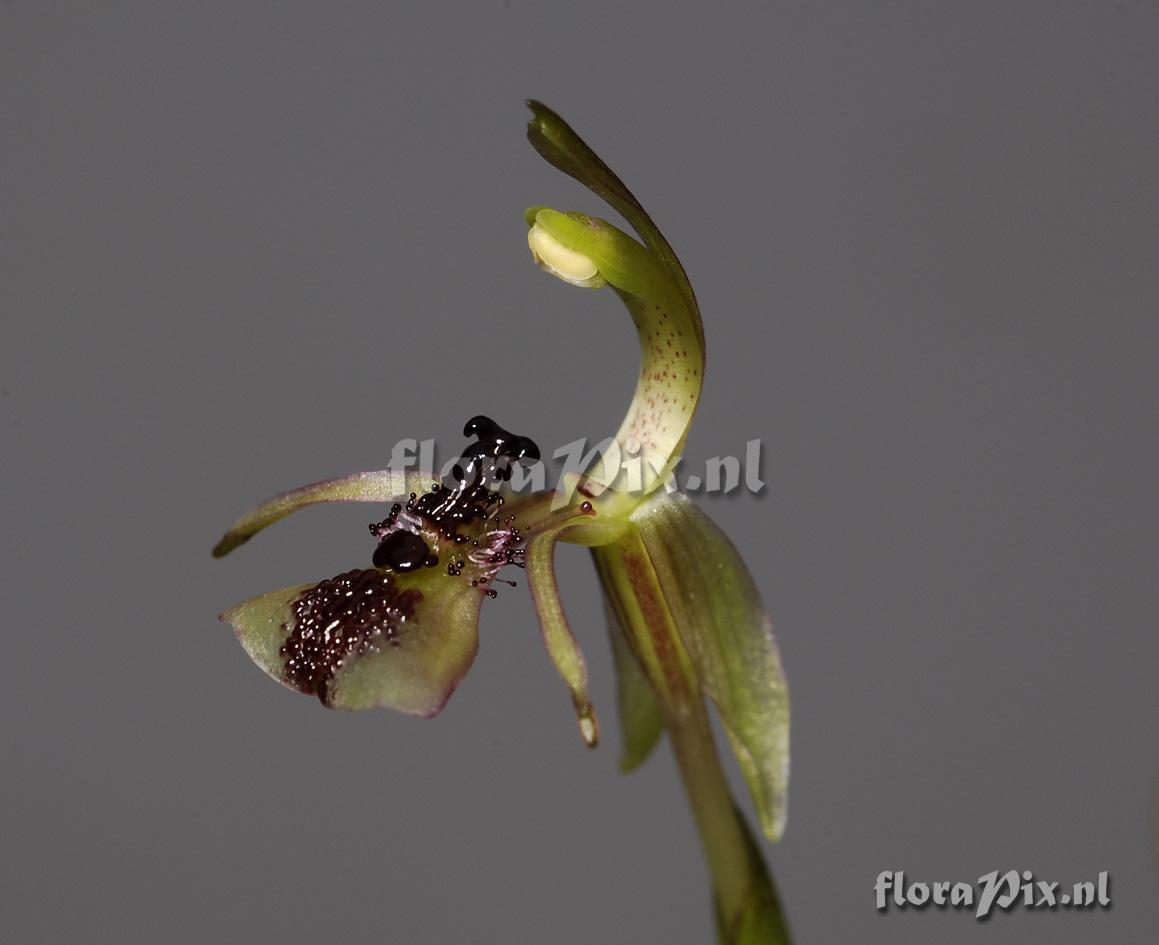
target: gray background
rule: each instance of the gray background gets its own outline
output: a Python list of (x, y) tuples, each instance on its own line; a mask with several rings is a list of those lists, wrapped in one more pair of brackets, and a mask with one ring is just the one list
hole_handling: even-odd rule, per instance
[[(793, 786), (788, 837), (769, 849), (799, 942), (1152, 942), (1156, 924), (1155, 452), (1159, 213), (1159, 15), (1153, 2), (965, 5), (786, 5), (718, 11), (590, 4), (391, 9), (384, 5), (6, 3), (0, 10), (0, 264), (4, 642), (0, 868), (3, 939), (15, 942), (709, 942), (707, 878), (667, 747), (633, 777), (619, 776), (611, 665), (590, 565), (579, 548), (560, 556), (566, 604), (585, 644), (608, 738), (596, 754), (582, 749), (522, 588), (486, 607), (478, 664), (437, 721), (330, 713), (264, 679), (214, 615), (246, 596), (366, 564), (370, 507), (312, 509), (219, 563), (208, 556), (217, 535), (244, 508), (287, 486), (384, 464), (397, 438), (435, 436), (457, 445), (462, 420), (480, 410), (551, 445), (613, 431), (635, 380), (632, 329), (612, 296), (571, 291), (530, 266), (521, 211), (534, 202), (601, 212), (597, 201), (543, 163), (523, 141), (525, 96), (559, 108), (636, 190), (682, 255), (701, 299), (709, 342), (709, 382), (689, 451), (691, 463), (765, 440), (767, 492), (706, 502), (748, 559), (777, 624), (794, 696)], [(871, 885), (881, 869), (952, 881), (1015, 867), (1068, 883), (1112, 871), (1114, 909), (1097, 913), (875, 913)]]

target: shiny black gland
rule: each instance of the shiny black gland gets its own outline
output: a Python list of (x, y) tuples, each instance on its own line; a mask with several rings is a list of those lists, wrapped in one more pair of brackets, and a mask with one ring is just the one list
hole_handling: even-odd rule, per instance
[(454, 477), (460, 484), (473, 485), (485, 485), (491, 478), (507, 482), (511, 477), (511, 464), (523, 459), (538, 460), (541, 454), (536, 443), (528, 437), (512, 434), (490, 418), (483, 415), (476, 415), (464, 425), (464, 435), (478, 437), (478, 442), (469, 445), (451, 471)]
[(429, 547), (420, 535), (400, 528), (384, 537), (373, 553), (372, 560), (375, 567), (386, 568), (401, 573), (413, 570), (428, 564), (431, 554)]

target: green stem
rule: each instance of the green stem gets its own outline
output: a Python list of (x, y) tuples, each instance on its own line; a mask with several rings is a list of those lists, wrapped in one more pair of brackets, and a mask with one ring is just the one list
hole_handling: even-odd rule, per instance
[(706, 705), (691, 662), (638, 531), (633, 526), (615, 543), (593, 549), (595, 564), (617, 620), (613, 632), (622, 632), (659, 702), (712, 879), (719, 941), (722, 945), (786, 945), (791, 942), (773, 884), (758, 847), (733, 800), (716, 749)]
[(698, 699), (697, 705), (686, 707), (678, 719), (668, 715), (666, 726), (712, 876), (719, 906), (726, 916), (740, 912), (751, 882), (751, 867), (744, 829), (739, 820), (718, 757), (704, 704)]
[(760, 943), (764, 945), (789, 945), (790, 939), (772, 880), (749, 830), (733, 801), (719, 758), (703, 701), (698, 700), (695, 707), (687, 707), (679, 718), (668, 717), (666, 726), (697, 827), (705, 857), (711, 873), (715, 892), (719, 942), (724, 943)]

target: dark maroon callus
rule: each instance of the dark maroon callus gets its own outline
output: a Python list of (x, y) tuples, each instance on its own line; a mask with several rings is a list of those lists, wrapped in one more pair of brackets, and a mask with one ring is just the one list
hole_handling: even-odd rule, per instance
[(403, 529), (399, 529), (384, 537), (373, 553), (372, 562), (376, 567), (389, 568), (398, 572), (405, 572), (424, 566), (430, 554), (430, 550), (423, 538), (419, 535)]
[(524, 459), (539, 460), (540, 454), (537, 444), (528, 437), (513, 434), (485, 415), (478, 415), (468, 420), (464, 427), (464, 435), (478, 437), (477, 442), (468, 445), (451, 472), (456, 480), (467, 485), (485, 484), (492, 478), (507, 482), (511, 477), (511, 463)]
[[(482, 570), (471, 577), (472, 585), (489, 584), (498, 568), (506, 564), (522, 565), (522, 545), (510, 516), (500, 526), (496, 520), (505, 500), (498, 492), (498, 484), (510, 480), (512, 464), (526, 459), (539, 460), (539, 448), (530, 438), (510, 433), (485, 415), (478, 415), (468, 420), (463, 433), (478, 439), (466, 447), (452, 471), (452, 480), (433, 483), (428, 493), (411, 492), (405, 505), (395, 502), (384, 520), (369, 525), (369, 531), (380, 540), (372, 556), (373, 566), (400, 573), (438, 565), (444, 550), (447, 554), (446, 573), (454, 578), (462, 574), (467, 558), (454, 552), (455, 547), (470, 542), (480, 559), (472, 559)], [(500, 536), (503, 554), (497, 552), (496, 540), (484, 538), (478, 523), (496, 521), (492, 531)]]
[(418, 590), (400, 590), (394, 576), (379, 570), (353, 570), (321, 583), (303, 592), (293, 604), (289, 636), (280, 649), (286, 682), (303, 693), (315, 694), (325, 706), (331, 704), (330, 684), (346, 660), (387, 644), (399, 645), (398, 634), (423, 596)]

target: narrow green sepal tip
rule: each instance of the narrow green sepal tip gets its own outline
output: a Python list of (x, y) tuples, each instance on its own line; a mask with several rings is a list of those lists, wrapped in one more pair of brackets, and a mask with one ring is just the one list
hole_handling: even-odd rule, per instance
[(211, 552), (213, 558), (218, 559), (222, 558), (241, 545), (248, 541), (248, 536), (244, 538), (240, 538), (230, 535), (226, 535), (216, 543)]
[(351, 475), (312, 483), (277, 495), (241, 516), (214, 546), (211, 554), (215, 558), (223, 557), (272, 524), (303, 508), (321, 503), (354, 502), (387, 503), (406, 496), (409, 492), (425, 490), (429, 478), (413, 472), (404, 472), (387, 469), (361, 472)]

